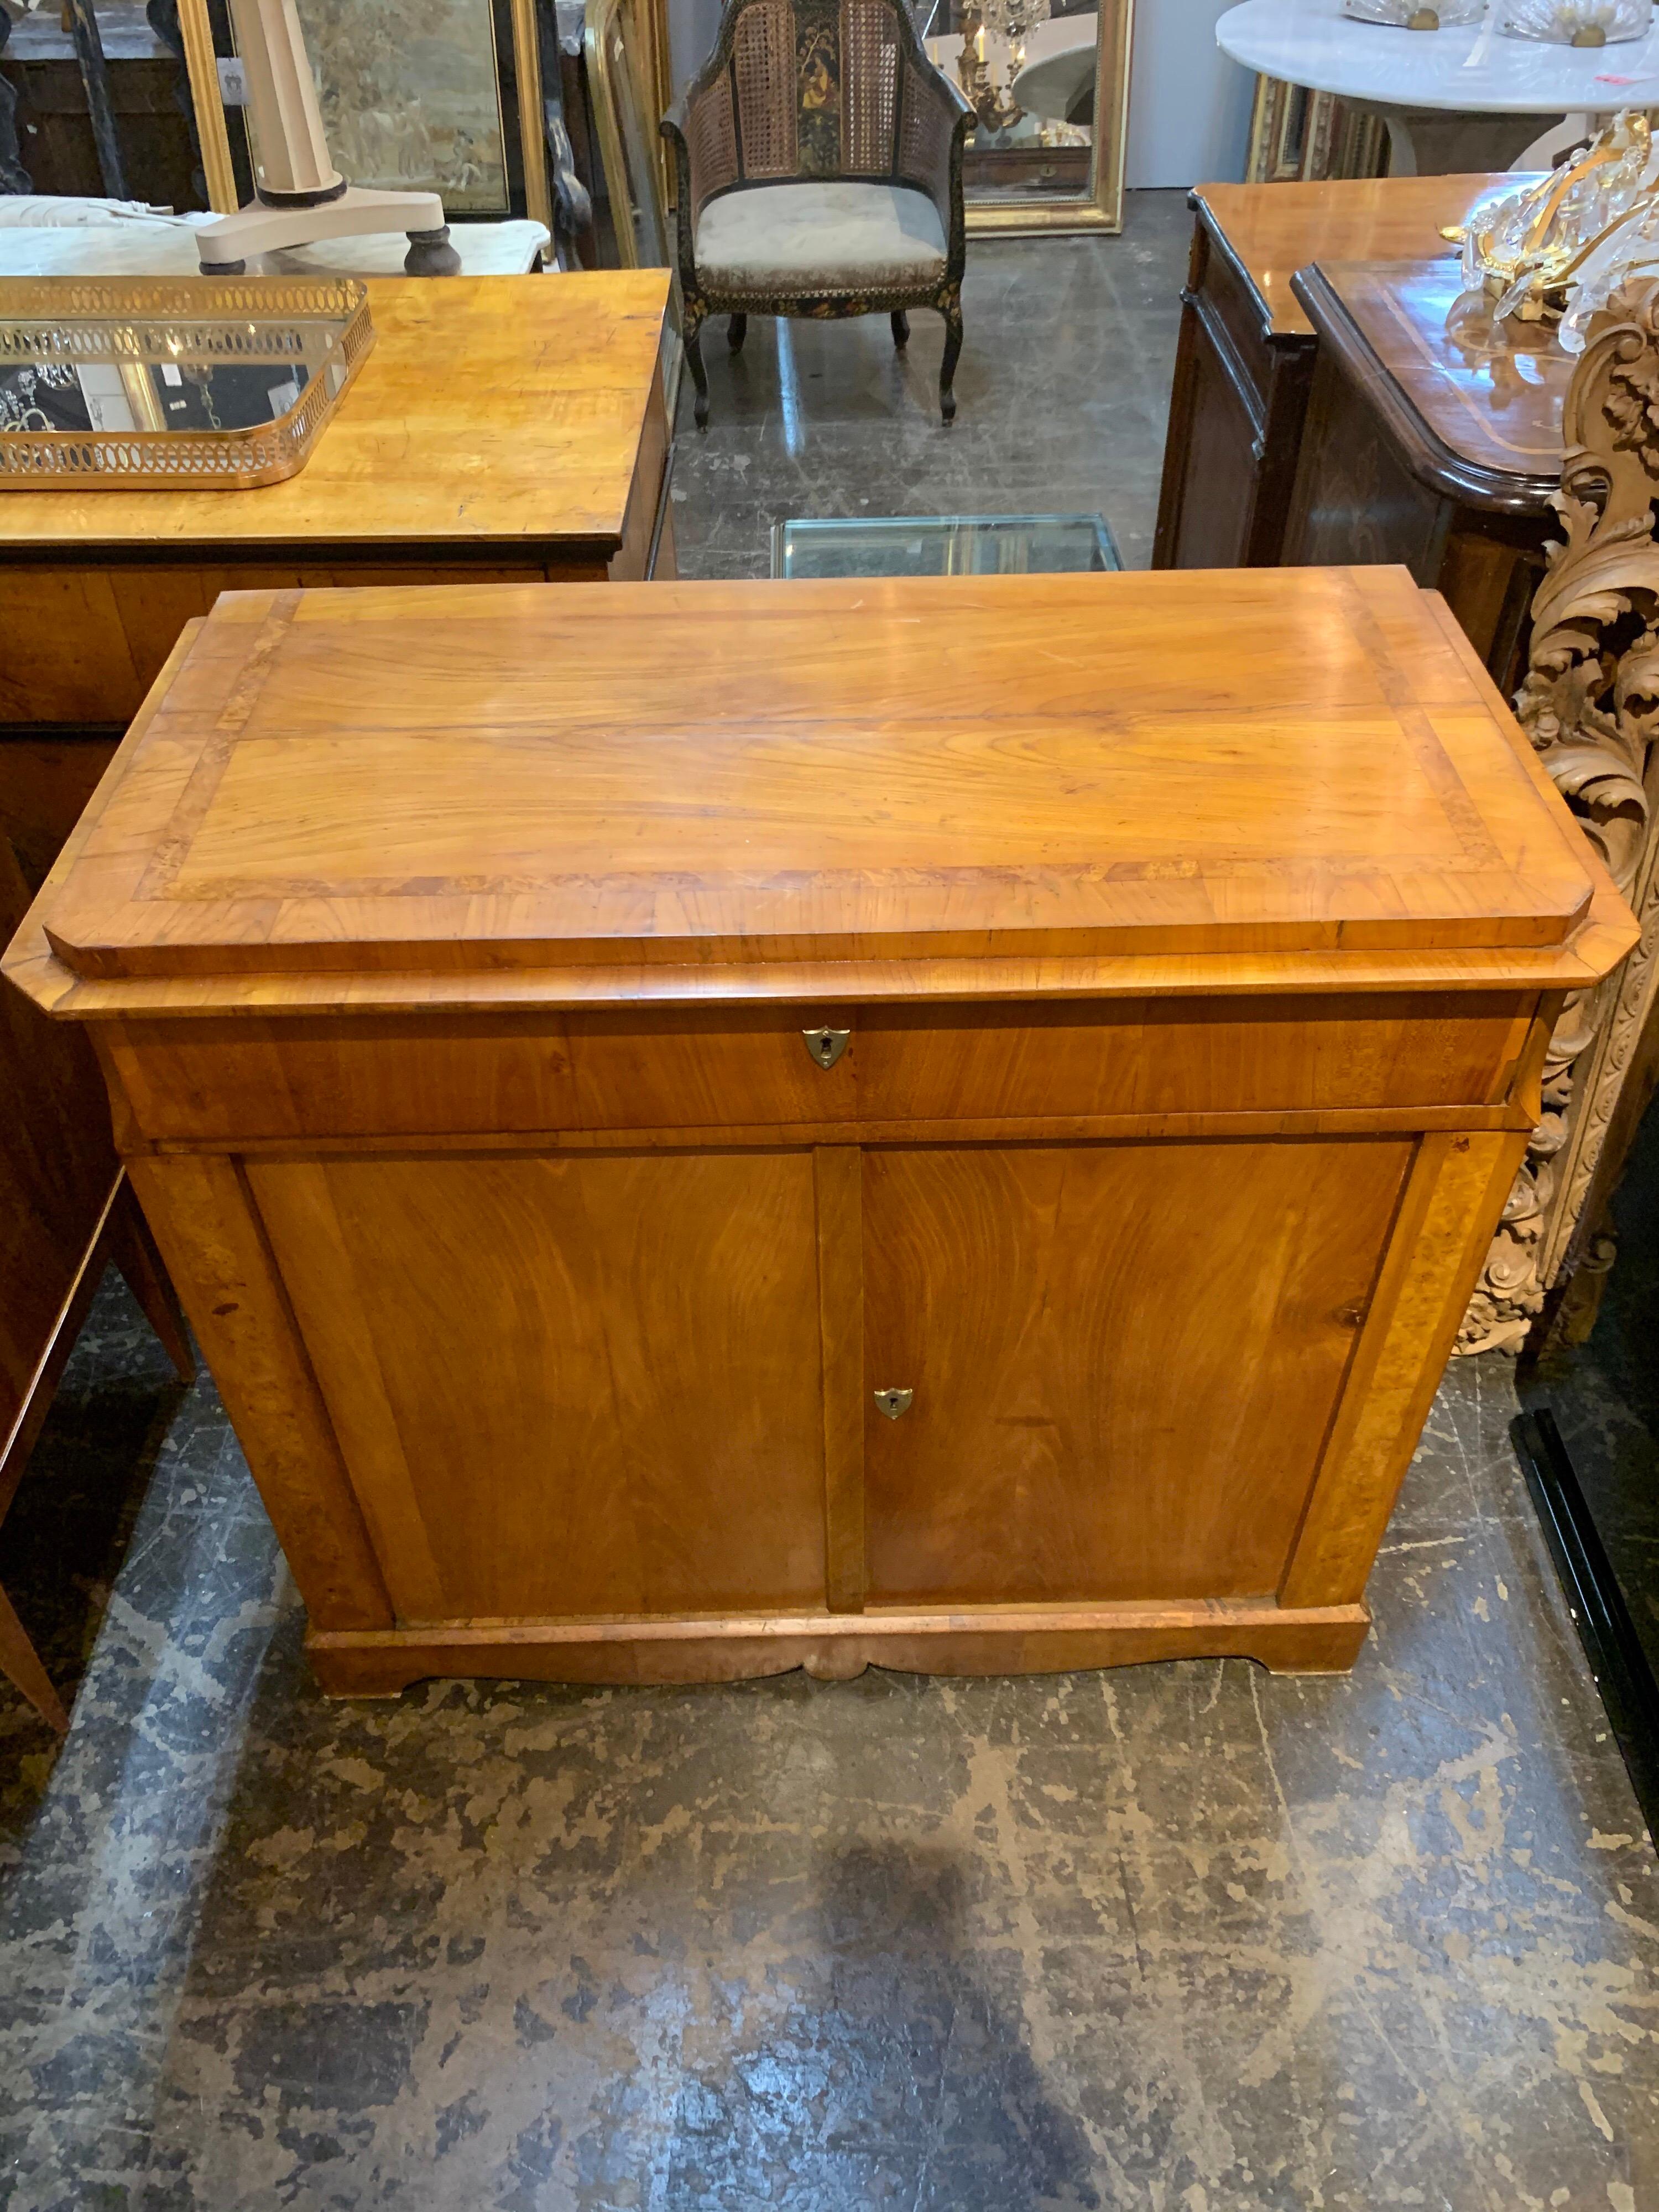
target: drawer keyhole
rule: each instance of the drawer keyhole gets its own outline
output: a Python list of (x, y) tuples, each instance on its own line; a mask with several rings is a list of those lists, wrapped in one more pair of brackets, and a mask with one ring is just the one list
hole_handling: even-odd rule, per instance
[(915, 1392), (910, 1389), (887, 1388), (877, 1389), (872, 1393), (878, 1412), (890, 1419), (896, 1419), (911, 1407)]
[(803, 1030), (802, 1034), (809, 1051), (818, 1066), (825, 1070), (833, 1067), (842, 1055), (850, 1040), (851, 1030), (821, 1027)]

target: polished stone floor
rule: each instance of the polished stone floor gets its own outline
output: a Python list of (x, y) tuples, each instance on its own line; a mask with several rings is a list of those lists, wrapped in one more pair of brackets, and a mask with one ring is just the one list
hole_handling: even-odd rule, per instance
[(766, 575), (772, 524), (793, 517), (961, 513), (1103, 513), (1127, 567), (1150, 562), (1170, 380), (1192, 221), (1182, 192), (1131, 194), (1124, 235), (1113, 240), (973, 241), (963, 298), (965, 343), (955, 383), (959, 413), (947, 429), (936, 407), (942, 328), (936, 315), (914, 313), (909, 346), (896, 352), (885, 316), (831, 323), (752, 319), (742, 353), (730, 356), (720, 320), (704, 329), (712, 410), (706, 433), (692, 427), (689, 376), (682, 394), (672, 507), (681, 572), (687, 576)]
[[(0, 1544), (0, 1567), (76, 1703), (62, 1752), (15, 1701), (0, 1703), (0, 2206), (20, 2212), (1335, 2212), (1659, 2209), (1659, 1881), (1625, 1775), (1543, 1551), (1504, 1432), (1516, 1386), (1508, 1362), (1466, 1363), (1444, 1384), (1370, 1589), (1376, 1626), (1351, 1678), (1280, 1680), (1236, 1661), (1003, 1681), (781, 1680), (728, 1689), (603, 1692), (431, 1683), (389, 1705), (325, 1703), (304, 1668), (301, 1611), (209, 1380), (181, 1395), (118, 1282), (106, 1285)], [(939, 432), (916, 389), (855, 326), (799, 336), (795, 451), (767, 325), (737, 373), (715, 362), (715, 425), (681, 469), (687, 568), (747, 573), (781, 514), (935, 507), (1102, 507), (1133, 558), (1147, 544), (1184, 219), (1164, 198), (1136, 207), (1127, 241), (976, 250), (957, 427)], [(735, 424), (738, 376), (749, 379), (750, 464)]]

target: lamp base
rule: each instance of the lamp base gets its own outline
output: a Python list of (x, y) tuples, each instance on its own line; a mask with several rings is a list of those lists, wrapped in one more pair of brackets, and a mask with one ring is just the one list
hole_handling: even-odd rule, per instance
[(200, 228), (197, 234), (200, 265), (204, 274), (240, 275), (250, 258), (289, 247), (315, 244), (329, 239), (403, 230), (411, 240), (404, 267), (410, 275), (447, 276), (459, 273), (460, 258), (450, 242), (441, 196), (429, 191), (380, 190), (351, 185), (332, 199), (312, 204), (254, 202)]

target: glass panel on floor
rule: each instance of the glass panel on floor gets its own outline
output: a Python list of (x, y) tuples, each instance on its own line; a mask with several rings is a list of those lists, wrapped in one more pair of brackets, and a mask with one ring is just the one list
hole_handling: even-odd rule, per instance
[(1122, 565), (1109, 526), (1100, 514), (792, 519), (772, 527), (772, 574), (775, 578), (878, 577), (922, 575), (1115, 572)]

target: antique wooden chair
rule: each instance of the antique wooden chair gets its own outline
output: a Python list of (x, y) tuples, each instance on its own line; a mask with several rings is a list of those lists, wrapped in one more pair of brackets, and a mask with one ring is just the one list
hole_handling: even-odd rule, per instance
[(678, 170), (678, 253), (684, 304), (684, 344), (696, 389), (696, 422), (706, 426), (709, 403), (699, 332), (709, 313), (729, 314), (728, 344), (741, 347), (750, 312), (817, 318), (889, 312), (896, 345), (908, 342), (907, 308), (932, 307), (946, 324), (939, 388), (943, 419), (954, 416), (953, 379), (963, 337), (959, 292), (966, 253), (961, 161), (972, 106), (925, 55), (902, 0), (727, 0), (713, 53), (661, 125), (672, 147)]

